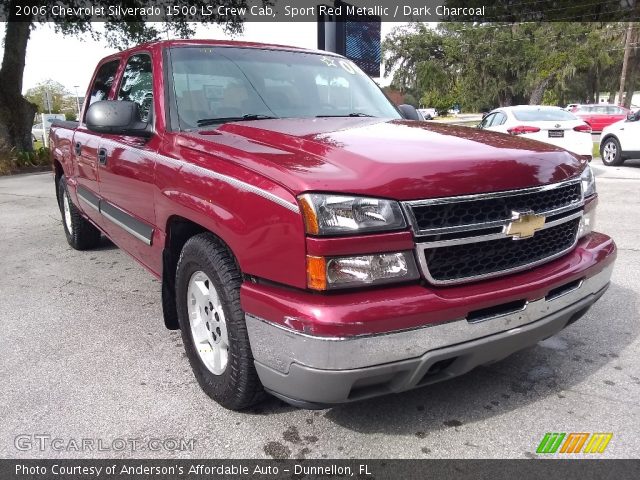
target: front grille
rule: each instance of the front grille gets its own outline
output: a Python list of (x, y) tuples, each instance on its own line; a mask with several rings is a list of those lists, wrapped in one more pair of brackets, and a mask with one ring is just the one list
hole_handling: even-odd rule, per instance
[(479, 277), (492, 276), (503, 272), (514, 271), (547, 259), (551, 259), (568, 250), (574, 245), (580, 220), (577, 218), (540, 231), (529, 239), (517, 240), (510, 238), (430, 248), (424, 249), (424, 254), (430, 280), (440, 283), (454, 282)]
[(468, 225), (486, 224), (490, 222), (497, 222), (510, 219), (513, 211), (532, 211), (536, 213), (543, 213), (571, 207), (579, 204), (582, 200), (581, 183), (575, 182), (552, 188), (529, 192), (507, 194), (483, 197), (478, 195), (476, 199), (467, 199), (463, 201), (454, 197), (444, 201), (436, 200), (423, 204), (417, 203), (410, 207), (415, 221), (414, 226), (419, 233), (430, 230), (446, 228), (453, 228)]

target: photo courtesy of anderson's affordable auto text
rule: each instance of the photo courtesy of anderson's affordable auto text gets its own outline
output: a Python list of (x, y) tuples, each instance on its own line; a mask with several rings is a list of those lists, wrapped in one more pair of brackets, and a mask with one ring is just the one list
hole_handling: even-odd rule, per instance
[(568, 0), (315, 0), (127, 0), (61, 0), (56, 2), (11, 0), (0, 5), (0, 312), (0, 480), (261, 479), (640, 479), (640, 72), (640, 4), (635, 0), (576, 3)]

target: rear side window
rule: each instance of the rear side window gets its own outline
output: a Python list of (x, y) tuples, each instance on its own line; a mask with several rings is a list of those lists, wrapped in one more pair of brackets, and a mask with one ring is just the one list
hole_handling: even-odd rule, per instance
[(516, 119), (522, 121), (559, 121), (576, 120), (576, 117), (571, 113), (561, 109), (548, 109), (522, 109), (514, 110), (513, 114)]
[(481, 128), (486, 128), (490, 126), (492, 122), (496, 115), (495, 113), (491, 114), (490, 114), (482, 120), (481, 125), (480, 123)]
[(113, 60), (100, 66), (95, 77), (89, 93), (90, 97), (90, 104), (96, 101), (107, 99), (109, 93), (115, 79), (115, 78), (119, 64), (119, 60)]
[(505, 123), (507, 118), (503, 113), (499, 112), (497, 112), (491, 124), (492, 127), (501, 125)]
[(129, 58), (125, 67), (117, 99), (122, 100), (132, 101), (136, 103), (140, 106), (141, 117), (144, 122), (148, 121), (153, 99), (152, 80), (152, 72), (151, 59), (148, 54), (137, 54)]

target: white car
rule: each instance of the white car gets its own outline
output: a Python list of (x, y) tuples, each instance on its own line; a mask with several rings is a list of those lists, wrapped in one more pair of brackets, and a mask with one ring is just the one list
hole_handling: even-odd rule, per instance
[(593, 143), (591, 136), (591, 127), (571, 113), (558, 107), (548, 106), (535, 106), (521, 105), (523, 106), (502, 107), (491, 111), (478, 126), (482, 129), (520, 136), (558, 146), (578, 155), (591, 159), (592, 155)]
[(422, 115), (423, 119), (428, 120), (432, 119), (438, 116), (435, 108), (421, 108), (423, 109), (418, 109), (418, 112)]
[(39, 123), (32, 126), (32, 141), (34, 142), (39, 141), (44, 142), (44, 136), (45, 132), (43, 128), (43, 123)]
[(626, 120), (621, 120), (604, 128), (601, 135), (600, 148), (602, 161), (605, 165), (612, 166), (621, 165), (626, 159), (635, 158), (640, 158), (640, 110), (628, 115)]

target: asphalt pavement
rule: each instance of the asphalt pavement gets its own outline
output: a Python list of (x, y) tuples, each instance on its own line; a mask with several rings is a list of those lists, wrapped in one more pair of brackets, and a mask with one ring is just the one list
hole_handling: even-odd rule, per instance
[(74, 251), (66, 244), (55, 197), (50, 173), (0, 178), (0, 409), (0, 458), (150, 457), (191, 458), (530, 458), (546, 432), (610, 432), (614, 434), (603, 457), (638, 458), (640, 451), (640, 194), (640, 159), (612, 169), (594, 160), (600, 199), (597, 227), (615, 238), (620, 250), (611, 288), (584, 318), (554, 337), (491, 366), (479, 368), (462, 377), (421, 389), (321, 411), (298, 410), (272, 398), (255, 409), (241, 413), (227, 411), (210, 400), (197, 386), (185, 356), (179, 332), (166, 331), (161, 320), (160, 285), (129, 256), (105, 240), (99, 249), (85, 252)]

